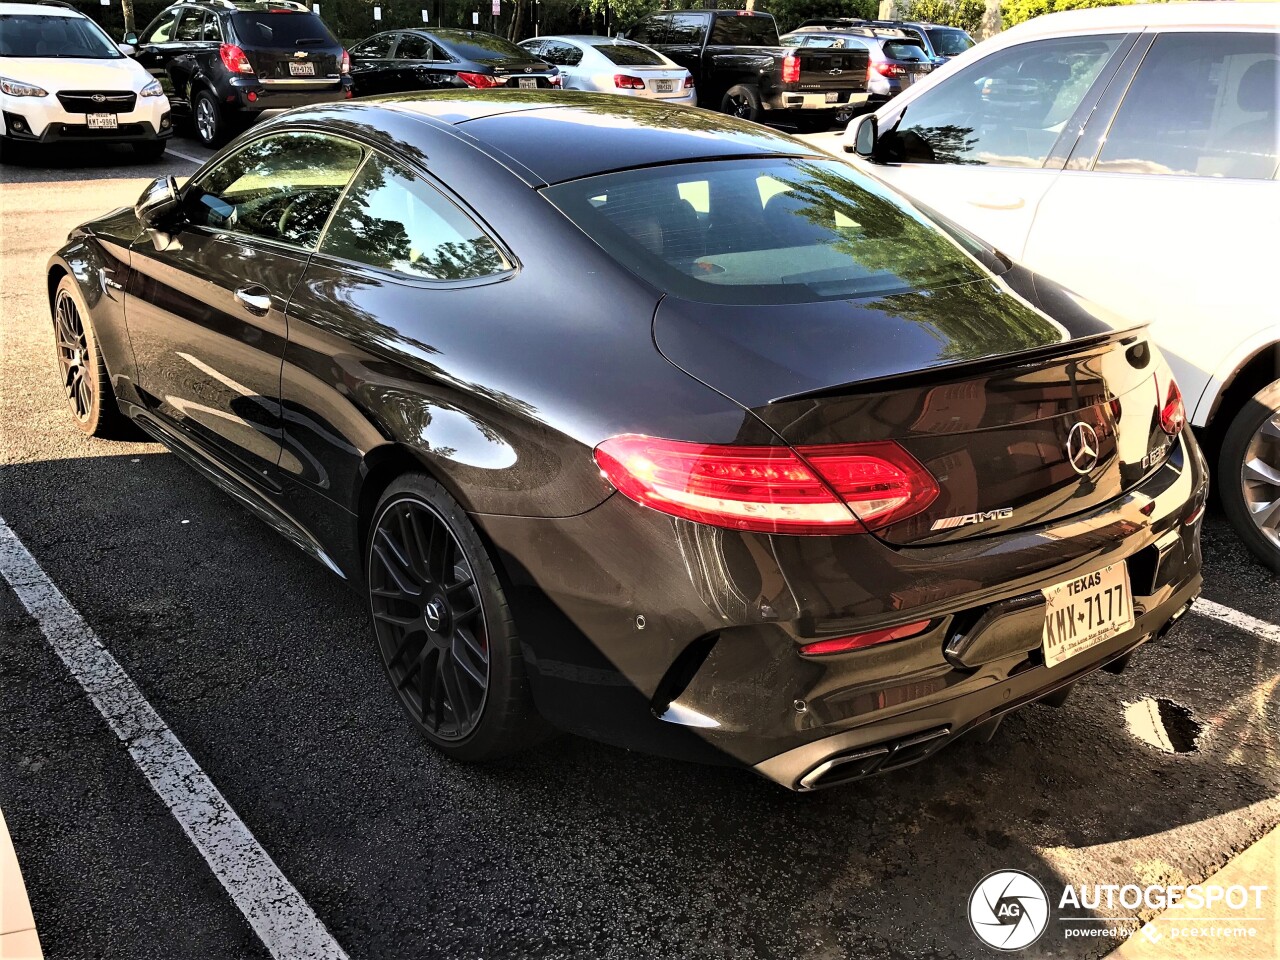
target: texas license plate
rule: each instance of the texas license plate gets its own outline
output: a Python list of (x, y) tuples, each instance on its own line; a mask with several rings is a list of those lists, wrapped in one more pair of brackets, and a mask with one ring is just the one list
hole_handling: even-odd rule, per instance
[(87, 114), (87, 125), (89, 129), (117, 129), (118, 125), (118, 117), (114, 114)]
[(1042, 589), (1046, 602), (1042, 640), (1046, 666), (1053, 667), (1131, 628), (1134, 623), (1134, 612), (1127, 567), (1124, 563), (1117, 563), (1092, 573)]
[(518, 81), (518, 87), (521, 89), (537, 89), (538, 85), (537, 80), (533, 78), (520, 78)]
[(315, 64), (311, 62), (289, 62), (289, 68), (290, 74), (294, 76), (315, 76)]
[(825, 95), (825, 99), (827, 103), (831, 103), (838, 102), (839, 94), (836, 92), (827, 92)]
[(662, 79), (654, 81), (654, 88), (657, 93), (669, 93), (674, 91), (674, 81), (670, 80), (663, 80)]

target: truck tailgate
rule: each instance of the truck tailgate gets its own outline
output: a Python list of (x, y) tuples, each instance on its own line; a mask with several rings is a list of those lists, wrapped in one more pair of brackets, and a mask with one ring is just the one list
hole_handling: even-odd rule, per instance
[(869, 53), (866, 49), (832, 49), (799, 47), (792, 52), (800, 61), (799, 83), (785, 85), (784, 89), (796, 92), (814, 92), (837, 91), (841, 93), (860, 92), (867, 90), (868, 79)]

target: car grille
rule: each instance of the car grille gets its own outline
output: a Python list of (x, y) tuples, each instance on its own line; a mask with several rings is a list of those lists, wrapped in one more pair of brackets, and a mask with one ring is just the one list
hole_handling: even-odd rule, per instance
[(66, 91), (57, 93), (57, 98), (65, 110), (72, 113), (129, 113), (135, 108), (136, 94), (131, 92), (86, 91)]

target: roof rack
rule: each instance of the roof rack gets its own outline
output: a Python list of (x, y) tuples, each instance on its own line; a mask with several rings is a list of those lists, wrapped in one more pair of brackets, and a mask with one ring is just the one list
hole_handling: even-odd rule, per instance
[(185, 0), (185, 2), (200, 6), (209, 6), (237, 10), (264, 7), (270, 9), (283, 9), (301, 12), (310, 12), (311, 8), (307, 4), (290, 0)]

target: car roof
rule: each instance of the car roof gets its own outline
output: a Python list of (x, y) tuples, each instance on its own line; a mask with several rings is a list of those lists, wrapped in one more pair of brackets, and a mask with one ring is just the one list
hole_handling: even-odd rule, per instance
[(436, 127), (447, 126), (534, 185), (552, 184), (617, 170), (693, 160), (778, 155), (831, 159), (824, 151), (776, 131), (710, 111), (686, 109), (641, 99), (570, 91), (452, 90), (445, 92), (392, 95), (295, 109), (279, 118), (281, 122), (319, 122), (332, 128), (334, 117), (378, 131), (395, 124), (395, 137), (411, 150), (429, 152), (431, 136), (425, 129), (418, 141), (413, 125), (397, 122), (408, 117)]
[(12, 3), (6, 2), (0, 5), (0, 14), (7, 15), (38, 16), (69, 18), (87, 18), (84, 14), (73, 8), (49, 4)]
[(607, 36), (595, 35), (542, 35), (530, 38), (524, 42), (548, 40), (565, 41), (590, 46), (615, 45), (625, 45), (644, 46), (635, 41)]
[(1040, 16), (1013, 27), (999, 35), (1000, 39), (1064, 33), (1099, 28), (1130, 28), (1135, 29), (1184, 26), (1263, 26), (1275, 29), (1280, 22), (1280, 2), (1214, 2), (1205, 3), (1145, 4), (1072, 10)]

